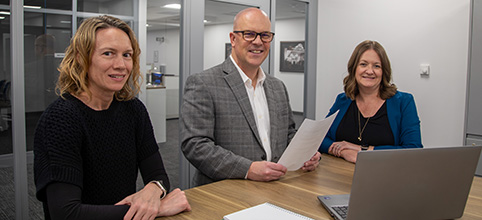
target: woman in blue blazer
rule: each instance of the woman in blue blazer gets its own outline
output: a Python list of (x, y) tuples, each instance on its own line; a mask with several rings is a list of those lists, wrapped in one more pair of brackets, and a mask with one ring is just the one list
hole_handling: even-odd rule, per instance
[(422, 148), (420, 128), (420, 121), (418, 116), (414, 99), (412, 95), (408, 93), (397, 91), (397, 87), (391, 83), (391, 69), (388, 57), (384, 49), (378, 42), (366, 40), (360, 43), (355, 49), (348, 63), (348, 75), (344, 79), (344, 93), (339, 94), (329, 112), (327, 117), (339, 110), (338, 114), (320, 147), (318, 151), (341, 157), (348, 161), (355, 163), (358, 151), (368, 150), (412, 148)]

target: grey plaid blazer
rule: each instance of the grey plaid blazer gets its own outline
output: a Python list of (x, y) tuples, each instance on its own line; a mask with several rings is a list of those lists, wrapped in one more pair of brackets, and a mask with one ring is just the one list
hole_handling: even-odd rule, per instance
[[(193, 179), (193, 184), (197, 186), (220, 180), (234, 178), (245, 178), (250, 166), (253, 161), (266, 160), (266, 153), (261, 143), (251, 105), (242, 78), (229, 57), (221, 64), (197, 74), (189, 76), (186, 82), (182, 105), (180, 122), (181, 136), (181, 147), (185, 156), (197, 169)], [(270, 137), (273, 162), (277, 162), (295, 133), (295, 124), (286, 88), (283, 82), (267, 74), (264, 86), (270, 117)]]

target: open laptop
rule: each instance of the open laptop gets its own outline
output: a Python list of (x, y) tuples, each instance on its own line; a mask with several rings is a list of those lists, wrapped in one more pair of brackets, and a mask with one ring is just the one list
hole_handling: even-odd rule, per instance
[[(374, 220), (381, 219), (404, 219), (447, 219), (460, 218), (463, 214), (468, 196), (473, 180), (482, 146), (465, 146), (461, 147), (427, 148), (395, 150), (361, 151), (358, 155), (350, 195), (322, 195), (318, 197), (322, 204), (335, 219), (361, 220), (366, 219)], [(349, 206), (346, 216), (342, 216), (334, 210)]]

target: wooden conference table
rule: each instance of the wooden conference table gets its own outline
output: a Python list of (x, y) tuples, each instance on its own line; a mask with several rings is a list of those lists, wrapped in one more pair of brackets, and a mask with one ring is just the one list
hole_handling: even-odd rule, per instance
[[(289, 172), (278, 181), (266, 182), (259, 182), (244, 180), (225, 180), (189, 189), (185, 192), (192, 208), (192, 211), (179, 214), (171, 217), (157, 219), (209, 219), (220, 220), (226, 215), (247, 208), (266, 202), (269, 202), (284, 208), (315, 219), (332, 219), (328, 212), (325, 210), (317, 198), (318, 195), (333, 194), (346, 194), (350, 192), (353, 174), (355, 165), (338, 158), (329, 155), (323, 154), (318, 168), (312, 172), (295, 171)], [(482, 177), (474, 177), (474, 179), (463, 217), (459, 219), (482, 219)]]

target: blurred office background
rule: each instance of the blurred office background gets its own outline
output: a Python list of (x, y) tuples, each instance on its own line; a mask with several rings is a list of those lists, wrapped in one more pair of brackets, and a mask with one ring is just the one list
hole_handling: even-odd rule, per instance
[[(141, 71), (146, 77), (139, 97), (148, 107), (162, 155), (173, 187), (189, 188), (193, 169), (179, 151), (178, 120), (183, 83), (187, 76), (220, 63), (229, 55), (229, 34), (235, 14), (246, 7), (259, 7), (268, 13), (272, 21), (272, 29), (276, 34), (271, 46), (270, 57), (261, 65), (265, 71), (283, 80), (287, 87), (298, 127), (304, 118), (323, 119), (337, 94), (343, 91), (342, 80), (346, 73), (346, 64), (355, 46), (365, 39), (377, 40), (385, 47), (392, 63), (394, 82), (400, 90), (414, 94), (422, 124), (422, 140), (425, 147), (461, 145), (475, 143), (482, 144), (481, 114), (480, 77), (480, 61), (482, 49), (478, 47), (482, 35), (476, 31), (482, 14), (481, 0), (438, 0), (389, 2), (381, 0), (358, 1), (300, 0), (48, 0), (0, 0), (0, 219), (43, 219), (42, 206), (34, 197), (35, 189), (32, 172), (34, 130), (39, 116), (56, 97), (53, 89), (58, 73), (56, 69), (70, 40), (83, 18), (106, 14), (118, 17), (129, 23), (136, 33), (141, 47)], [(148, 74), (161, 74), (158, 82), (147, 79)], [(422, 74), (421, 68), (429, 65), (429, 74)]]

